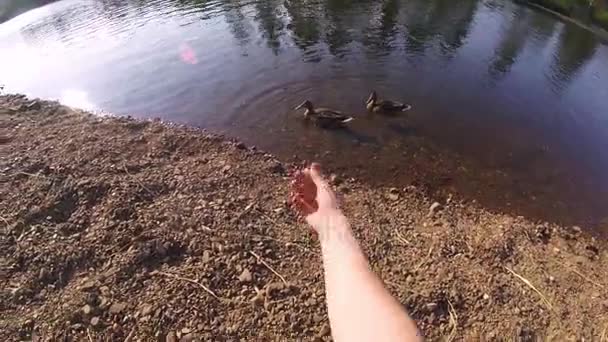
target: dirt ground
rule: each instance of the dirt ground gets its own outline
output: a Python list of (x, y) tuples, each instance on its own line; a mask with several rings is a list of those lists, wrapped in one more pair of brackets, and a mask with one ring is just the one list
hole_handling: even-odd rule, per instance
[[(319, 246), (303, 222), (297, 220), (286, 201), (292, 165), (285, 165), (268, 154), (197, 129), (125, 118), (98, 117), (55, 104), (12, 95), (0, 97), (0, 337), (1, 341), (33, 340), (100, 341), (239, 341), (330, 340)], [(405, 305), (428, 340), (503, 340), (608, 341), (608, 255), (606, 241), (592, 238), (583, 227), (563, 227), (487, 211), (454, 197), (437, 204), (424, 190), (413, 186), (402, 188), (375, 188), (343, 175), (331, 177), (343, 200), (343, 206), (373, 266), (396, 297)]]

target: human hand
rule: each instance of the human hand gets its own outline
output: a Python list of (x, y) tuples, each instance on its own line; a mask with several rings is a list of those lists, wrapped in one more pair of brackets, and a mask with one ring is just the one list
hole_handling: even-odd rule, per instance
[(339, 223), (343, 223), (345, 220), (338, 206), (338, 202), (335, 194), (327, 182), (322, 175), (319, 163), (313, 163), (310, 167), (297, 172), (292, 183), (292, 203), (299, 213), (304, 216), (307, 222), (317, 234), (324, 237), (326, 230), (333, 228)]

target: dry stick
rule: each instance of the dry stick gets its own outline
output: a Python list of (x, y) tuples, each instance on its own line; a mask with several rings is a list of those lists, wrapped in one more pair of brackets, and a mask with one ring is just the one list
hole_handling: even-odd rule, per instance
[(255, 206), (257, 202), (255, 201), (247, 205), (243, 211), (237, 215), (235, 221), (238, 221), (246, 214)]
[(578, 275), (585, 280), (586, 280), (594, 285), (598, 286), (599, 287), (604, 288), (604, 285), (601, 284), (594, 281), (580, 272), (573, 268), (568, 266), (568, 265), (561, 263), (561, 265), (567, 268), (574, 273)]
[(458, 317), (452, 304), (448, 299), (448, 305), (449, 305), (448, 309), (450, 317), (450, 322), (452, 325), (452, 329), (448, 337), (447, 342), (449, 342), (453, 341), (456, 336), (457, 332), (457, 321)]
[(544, 303), (552, 310), (553, 308), (551, 304), (547, 299), (535, 286), (531, 284), (531, 282), (522, 276), (518, 274), (509, 268), (505, 266), (503, 266), (504, 268), (523, 282), (538, 294), (541, 298)]
[(154, 271), (149, 274), (154, 275), (161, 275), (188, 282), (196, 285), (200, 287), (213, 297), (221, 302), (221, 298), (217, 296), (214, 292), (204, 285), (192, 279), (187, 278), (171, 273), (164, 272), (160, 271)]
[(87, 327), (86, 333), (87, 331), (87, 335), (89, 342), (93, 342), (93, 340), (90, 334), (90, 331)]
[(262, 263), (265, 266), (272, 272), (281, 279), (284, 284), (287, 285), (287, 282), (284, 277), (275, 270), (258, 255), (255, 252), (251, 251), (250, 250), (250, 254), (257, 258), (258, 262)]
[(136, 178), (131, 174), (128, 171), (126, 164), (123, 164), (123, 169), (124, 169), (126, 174), (130, 176), (145, 190), (151, 195), (155, 198), (156, 194), (146, 187), (140, 180)]
[(408, 245), (412, 244), (406, 239), (405, 239), (399, 231), (395, 230), (395, 234), (397, 238), (397, 240), (407, 245)]

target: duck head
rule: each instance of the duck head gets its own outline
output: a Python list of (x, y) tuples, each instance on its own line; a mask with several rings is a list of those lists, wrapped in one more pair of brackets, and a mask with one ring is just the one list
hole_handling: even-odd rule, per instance
[(305, 101), (293, 109), (298, 110), (302, 108), (305, 108), (306, 110), (304, 113), (305, 118), (306, 117), (312, 114), (314, 114), (314, 107), (311, 101), (307, 100), (305, 100)]

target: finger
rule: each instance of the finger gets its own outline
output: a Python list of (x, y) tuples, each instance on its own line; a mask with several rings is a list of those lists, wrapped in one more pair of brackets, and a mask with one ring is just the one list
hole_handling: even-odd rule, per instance
[(312, 181), (318, 186), (326, 186), (327, 184), (322, 174), (321, 168), (320, 164), (316, 163), (312, 163), (310, 167), (306, 170)]

